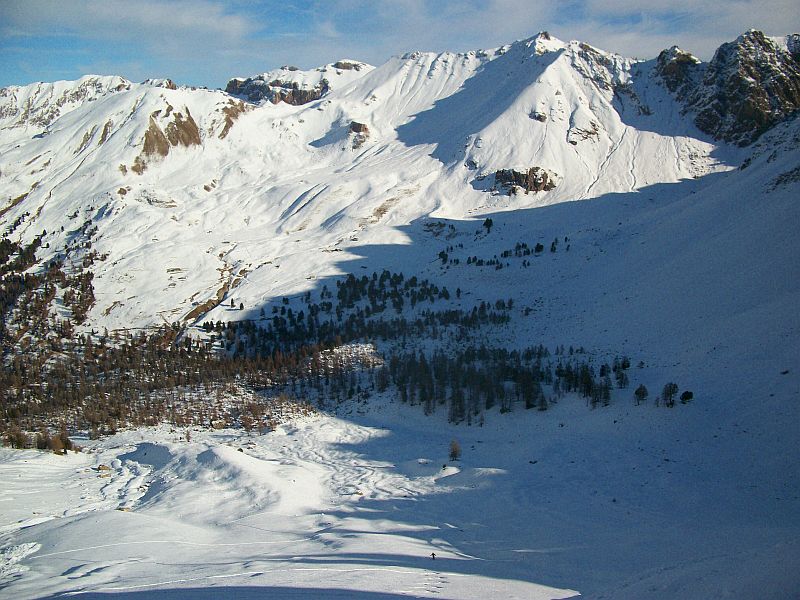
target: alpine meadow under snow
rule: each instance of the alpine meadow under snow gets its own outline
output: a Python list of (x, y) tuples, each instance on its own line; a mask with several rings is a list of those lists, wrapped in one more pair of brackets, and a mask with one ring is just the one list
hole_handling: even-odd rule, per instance
[(793, 598), (800, 593), (800, 243), (800, 34), (775, 39), (753, 30), (720, 48), (708, 64), (675, 47), (643, 62), (543, 34), (493, 50), (438, 54), (413, 52), (376, 67), (345, 58), (308, 72), (289, 67), (230, 81), (225, 91), (181, 87), (167, 79), (134, 83), (112, 75), (0, 89), (0, 331), (3, 349), (0, 432), (9, 447), (0, 448), (0, 594), (4, 597), (269, 598)]

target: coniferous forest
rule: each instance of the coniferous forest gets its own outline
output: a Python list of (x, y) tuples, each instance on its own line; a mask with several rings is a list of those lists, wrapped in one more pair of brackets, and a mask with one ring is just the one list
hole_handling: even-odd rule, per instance
[[(258, 319), (204, 323), (197, 329), (178, 322), (148, 331), (94, 331), (82, 325), (94, 302), (91, 265), (102, 258), (92, 248), (86, 222), (63, 258), (43, 265), (36, 256), (46, 232), (25, 246), (4, 237), (0, 242), (0, 331), (3, 359), (0, 371), (0, 413), (4, 442), (15, 446), (68, 447), (66, 430), (87, 431), (95, 437), (124, 427), (168, 423), (178, 426), (269, 428), (288, 412), (334, 409), (344, 402), (368, 402), (374, 394), (389, 394), (395, 400), (457, 424), (482, 425), (487, 411), (545, 410), (569, 394), (582, 399), (592, 409), (618, 400), (641, 406), (650, 396), (643, 384), (630, 392), (631, 360), (626, 355), (597, 359), (582, 348), (533, 346), (521, 349), (507, 349), (475, 342), (478, 332), (509, 325), (514, 304), (510, 298), (469, 306), (447, 302), (463, 294), (414, 275), (384, 271), (358, 277), (350, 274), (335, 281), (335, 290), (323, 285), (318, 294), (308, 292), (297, 298), (284, 298), (260, 309)], [(680, 389), (670, 381), (653, 403), (672, 407)], [(542, 248), (519, 244), (502, 258), (540, 253)], [(691, 392), (682, 393), (681, 402), (692, 400)], [(469, 264), (495, 264), (476, 258)]]

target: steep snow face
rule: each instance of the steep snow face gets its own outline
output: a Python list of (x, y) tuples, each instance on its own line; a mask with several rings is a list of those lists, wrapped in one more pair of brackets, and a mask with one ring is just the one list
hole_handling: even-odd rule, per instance
[[(438, 113), (423, 113), (408, 127), (431, 130), (438, 124), (445, 129), (439, 133), (435, 155), (446, 164), (462, 163), (470, 173), (459, 171), (465, 185), (476, 179), (492, 182), (491, 176), (500, 169), (540, 167), (546, 169), (558, 183), (555, 190), (536, 199), (547, 203), (594, 197), (613, 191), (631, 191), (650, 184), (698, 176), (719, 168), (711, 156), (715, 149), (690, 125), (675, 117), (673, 104), (660, 87), (652, 84), (649, 70), (636, 63), (577, 42), (548, 47), (543, 51), (535, 39), (516, 44), (476, 72), (458, 92), (436, 104)], [(446, 114), (466, 114), (468, 118), (447, 120)], [(658, 157), (658, 166), (648, 160), (643, 157)]]
[[(308, 72), (284, 69), (252, 79), (294, 92), (313, 90), (327, 81), (325, 93), (299, 106), (285, 101), (254, 104), (220, 91), (179, 88), (158, 81), (135, 85), (118, 78), (85, 78), (77, 82), (6, 89), (0, 144), (0, 219), (7, 226), (26, 214), (14, 235), (27, 239), (47, 230), (40, 256), (44, 259), (67, 255), (80, 262), (82, 232), (90, 231), (93, 248), (106, 259), (93, 266), (96, 303), (89, 320), (110, 329), (197, 318), (197, 308), (217, 298), (258, 307), (272, 298), (309, 289), (315, 279), (340, 273), (342, 258), (357, 256), (362, 245), (409, 242), (401, 227), (430, 215), (463, 219), (481, 212), (521, 209), (638, 190), (658, 184), (674, 183), (739, 166), (744, 153), (715, 143), (680, 113), (683, 106), (664, 86), (652, 63), (640, 63), (575, 42), (563, 42), (545, 33), (494, 50), (459, 53), (409, 53), (375, 68), (348, 59)], [(547, 184), (525, 193), (496, 179), (496, 172), (534, 173)]]

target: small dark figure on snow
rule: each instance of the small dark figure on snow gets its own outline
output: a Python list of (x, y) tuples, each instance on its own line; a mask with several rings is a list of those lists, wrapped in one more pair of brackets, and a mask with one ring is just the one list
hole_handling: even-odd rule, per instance
[(431, 555), (432, 560), (435, 560), (436, 557), (435, 552), (432, 552)]

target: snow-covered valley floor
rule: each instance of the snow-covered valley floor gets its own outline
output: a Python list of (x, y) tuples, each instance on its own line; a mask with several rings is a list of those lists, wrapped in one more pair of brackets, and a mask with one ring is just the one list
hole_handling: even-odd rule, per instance
[[(7, 598), (57, 597), (188, 598), (567, 598), (581, 595), (592, 598), (789, 598), (798, 588), (798, 522), (786, 522), (799, 500), (779, 482), (735, 481), (737, 447), (747, 431), (704, 427), (704, 409), (691, 404), (669, 409), (622, 404), (591, 411), (580, 398), (568, 396), (545, 413), (520, 410), (508, 415), (489, 413), (485, 427), (456, 427), (385, 399), (340, 417), (322, 414), (303, 418), (268, 434), (250, 436), (238, 431), (193, 431), (191, 441), (165, 427), (129, 431), (87, 444), (83, 453), (60, 456), (34, 451), (0, 450), (0, 540), (0, 596)], [(464, 452), (460, 461), (448, 461), (450, 439), (458, 439)]]

